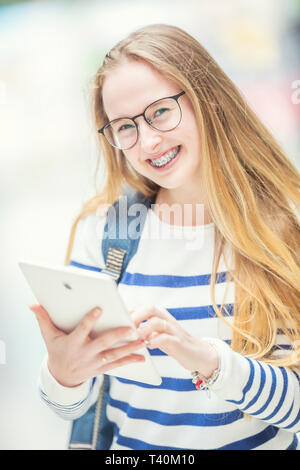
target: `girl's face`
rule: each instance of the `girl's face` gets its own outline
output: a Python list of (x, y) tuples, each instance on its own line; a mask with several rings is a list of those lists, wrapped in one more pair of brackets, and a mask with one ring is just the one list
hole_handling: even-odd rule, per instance
[[(138, 117), (136, 121), (139, 131), (139, 137), (137, 142), (132, 148), (123, 151), (125, 156), (136, 171), (140, 174), (153, 181), (161, 187), (168, 189), (186, 188), (190, 190), (194, 182), (199, 188), (200, 168), (200, 137), (194, 112), (191, 103), (185, 94), (178, 99), (182, 112), (181, 121), (177, 127), (171, 131), (163, 132), (153, 129), (146, 122), (142, 116)], [(178, 94), (182, 91), (176, 84), (144, 62), (134, 61), (126, 61), (118, 66), (104, 81), (103, 92), (104, 107), (109, 121), (122, 117), (132, 117), (144, 112), (145, 108), (156, 100)], [(175, 157), (164, 167), (153, 167), (150, 161), (161, 157), (165, 155)]]

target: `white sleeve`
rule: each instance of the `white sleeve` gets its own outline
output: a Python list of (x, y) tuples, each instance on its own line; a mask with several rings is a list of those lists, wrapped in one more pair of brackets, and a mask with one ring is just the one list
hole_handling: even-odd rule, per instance
[[(205, 338), (218, 350), (220, 361), (220, 373), (218, 378), (211, 388), (217, 395), (230, 402), (244, 412), (279, 428), (283, 428), (291, 432), (300, 432), (300, 365), (296, 368), (273, 366), (259, 360), (251, 359), (235, 352), (224, 342), (219, 339), (211, 338)], [(290, 350), (292, 346), (285, 336), (279, 337), (284, 348), (278, 348), (277, 355), (284, 353), (285, 348)], [(300, 208), (289, 202), (300, 224)]]
[[(38, 384), (41, 398), (52, 409), (63, 418), (72, 420), (81, 417), (97, 399), (98, 393), (103, 380), (103, 376), (91, 379), (76, 387), (65, 387), (57, 382), (48, 369), (48, 356), (46, 356), (41, 366)], [(85, 269), (100, 270), (104, 267), (104, 263), (102, 253), (102, 238), (105, 222), (105, 217), (92, 214), (80, 220), (77, 226), (70, 260), (70, 264)]]
[(244, 412), (279, 428), (283, 428), (291, 432), (300, 432), (300, 370), (270, 365), (262, 361), (251, 359), (235, 352), (224, 341), (214, 338), (206, 338), (206, 340), (215, 347), (218, 352), (220, 360), (220, 373), (218, 378), (215, 383), (211, 386), (211, 390), (224, 399), (228, 401)]
[(38, 385), (41, 398), (54, 412), (64, 419), (69, 420), (74, 420), (85, 414), (91, 405), (96, 402), (103, 379), (102, 375), (87, 381), (76, 387), (66, 387), (58, 383), (49, 371), (47, 363), (48, 356), (46, 356), (41, 366)]

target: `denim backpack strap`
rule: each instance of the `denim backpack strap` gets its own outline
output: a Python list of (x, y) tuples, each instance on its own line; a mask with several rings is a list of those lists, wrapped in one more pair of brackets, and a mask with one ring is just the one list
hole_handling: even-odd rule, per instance
[(154, 201), (154, 197), (149, 198), (138, 192), (133, 194), (128, 192), (112, 205), (108, 210), (106, 222), (103, 235), (102, 248), (103, 258), (106, 264), (105, 268), (102, 272), (111, 275), (118, 282), (119, 282), (128, 265), (129, 262), (136, 252), (144, 225), (149, 207)]
[[(71, 434), (68, 448), (71, 450), (95, 450), (97, 447), (97, 436), (94, 430), (95, 428), (97, 419), (101, 412), (99, 408), (101, 404), (98, 399), (87, 411), (84, 415), (77, 419), (73, 420)], [(103, 423), (103, 429), (101, 434), (102, 440), (101, 444), (103, 449), (108, 449), (113, 438), (111, 426), (107, 430), (108, 420), (107, 423)], [(110, 383), (108, 381), (102, 384), (99, 396), (107, 391)], [(93, 378), (93, 385), (96, 379), (97, 378)], [(108, 376), (104, 376), (105, 380)]]
[[(136, 252), (149, 207), (155, 201), (155, 197), (148, 198), (138, 192), (136, 193), (128, 192), (112, 205), (108, 210), (102, 241), (102, 248), (103, 258), (106, 264), (102, 272), (110, 275), (119, 283), (131, 259)], [(84, 416), (74, 420), (72, 430), (69, 449), (80, 449), (103, 450), (109, 449), (113, 438), (113, 425), (108, 419), (106, 413), (106, 408), (109, 398), (109, 393), (110, 377), (104, 373), (104, 379), (100, 389), (98, 400), (87, 412)]]

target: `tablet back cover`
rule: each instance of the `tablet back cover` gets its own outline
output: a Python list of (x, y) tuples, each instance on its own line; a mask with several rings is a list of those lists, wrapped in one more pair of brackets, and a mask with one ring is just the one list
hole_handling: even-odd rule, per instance
[[(37, 301), (45, 308), (54, 324), (60, 329), (67, 333), (71, 332), (85, 315), (98, 305), (104, 310), (90, 336), (94, 337), (107, 330), (122, 326), (135, 326), (118, 292), (116, 283), (110, 276), (98, 272), (88, 271), (79, 268), (66, 266), (43, 266), (26, 262), (19, 262), (20, 267)], [(145, 362), (128, 364), (105, 372), (106, 374), (130, 380), (156, 385), (161, 385), (161, 379), (153, 364), (149, 351), (144, 346), (135, 352), (145, 357)], [(137, 334), (132, 336), (132, 340), (137, 339)]]

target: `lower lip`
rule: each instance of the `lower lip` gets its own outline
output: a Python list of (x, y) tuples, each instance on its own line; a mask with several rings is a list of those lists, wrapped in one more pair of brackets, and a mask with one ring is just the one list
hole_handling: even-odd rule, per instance
[(151, 165), (150, 161), (148, 161), (149, 165), (155, 170), (160, 171), (162, 172), (167, 170), (173, 166), (175, 164), (179, 157), (181, 153), (181, 145), (180, 148), (175, 158), (174, 158), (164, 166), (162, 167), (155, 167), (152, 165)]

